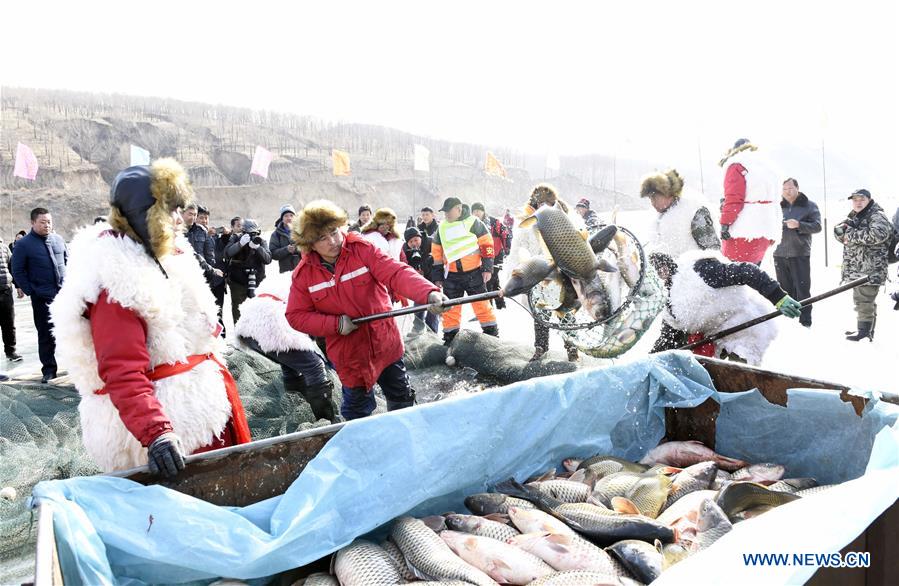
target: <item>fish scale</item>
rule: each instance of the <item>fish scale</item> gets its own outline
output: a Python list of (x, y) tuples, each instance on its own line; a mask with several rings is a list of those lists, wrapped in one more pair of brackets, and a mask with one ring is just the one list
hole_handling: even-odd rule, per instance
[(555, 571), (541, 559), (534, 555), (510, 544), (486, 537), (479, 536), (448, 530), (439, 535), (460, 558), (484, 572), (493, 579), (504, 584), (524, 585)]
[(667, 498), (672, 481), (669, 477), (662, 475), (651, 475), (640, 478), (624, 496), (630, 500), (637, 506), (641, 513), (651, 518), (657, 517)]
[(583, 483), (560, 479), (551, 480), (529, 483), (528, 486), (532, 486), (544, 494), (561, 501), (568, 503), (586, 502), (591, 493), (590, 487)]
[(403, 579), (400, 572), (387, 552), (377, 544), (363, 540), (357, 540), (337, 552), (334, 565), (334, 571), (340, 583), (344, 586), (354, 585), (391, 586)]
[(575, 570), (555, 573), (532, 582), (529, 586), (583, 586), (587, 585), (592, 586), (619, 586), (623, 583), (617, 576), (611, 575), (601, 572)]
[(394, 522), (391, 532), (391, 538), (400, 549), (409, 564), (421, 574), (431, 579), (463, 580), (479, 586), (496, 586), (496, 582), (483, 572), (459, 558), (440, 537), (419, 520), (411, 517), (400, 517)]
[(697, 534), (691, 547), (692, 551), (699, 551), (708, 547), (732, 529), (732, 524), (723, 510), (712, 500), (709, 499), (702, 503), (700, 507), (698, 524), (697, 525)]
[(308, 576), (303, 583), (304, 586), (340, 586), (337, 578), (329, 574), (323, 573), (316, 573)]
[(536, 509), (535, 505), (526, 500), (497, 493), (479, 493), (465, 498), (464, 503), (467, 508), (474, 513), (481, 516), (495, 513), (508, 514), (510, 506), (522, 509)]
[(413, 572), (409, 568), (407, 563), (400, 549), (393, 542), (386, 540), (381, 543), (381, 547), (382, 547), (394, 563), (403, 578), (408, 581), (413, 581), (417, 579)]
[(630, 472), (618, 472), (605, 477), (598, 481), (594, 488), (592, 495), (593, 499), (598, 500), (604, 504), (609, 503), (613, 497), (620, 496), (624, 496), (640, 479), (640, 475)]
[(674, 477), (668, 497), (660, 512), (664, 511), (682, 497), (692, 492), (708, 489), (716, 477), (717, 469), (717, 465), (713, 462), (705, 462), (688, 467)]
[(534, 215), (537, 229), (546, 248), (559, 268), (572, 277), (590, 281), (595, 275), (596, 258), (590, 245), (581, 232), (574, 225), (566, 213), (559, 207), (548, 205), (540, 207)]
[(541, 558), (557, 571), (578, 570), (596, 571), (613, 575), (629, 575), (624, 567), (615, 560), (604, 550), (578, 536), (547, 533), (530, 533), (513, 538), (509, 542)]
[(449, 528), (453, 530), (490, 538), (505, 542), (509, 539), (519, 535), (519, 531), (509, 525), (481, 517), (470, 515), (451, 514), (446, 516), (446, 523)]
[(812, 478), (798, 478), (794, 479), (787, 479), (781, 480), (769, 486), (769, 490), (784, 492), (795, 494), (803, 490), (808, 490), (817, 486), (817, 481)]

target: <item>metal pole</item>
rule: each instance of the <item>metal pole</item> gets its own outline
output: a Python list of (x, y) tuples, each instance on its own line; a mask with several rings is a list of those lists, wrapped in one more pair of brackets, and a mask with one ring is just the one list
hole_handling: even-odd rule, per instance
[[(399, 309), (357, 318), (351, 320), (355, 324), (360, 324), (378, 320), (412, 314), (425, 310), (431, 305), (423, 304)], [(488, 300), (496, 298), (502, 295), (502, 291), (490, 291), (485, 293), (454, 299), (447, 302), (443, 303), (443, 307), (449, 307), (466, 304), (474, 302)]]
[(701, 185), (701, 191), (704, 196), (704, 179), (702, 159), (701, 142), (701, 137), (697, 137), (697, 145), (698, 149), (699, 165)]
[(826, 176), (826, 160), (823, 135), (822, 137), (822, 144), (821, 148), (822, 152), (822, 166), (823, 188), (824, 226), (823, 225), (824, 233), (825, 268), (829, 266), (828, 244), (829, 240), (827, 205)]
[[(720, 339), (758, 324), (782, 315), (780, 311), (775, 311), (768, 314), (764, 315), (714, 334), (697, 341), (678, 348), (680, 350), (691, 350), (697, 347)], [(865, 276), (819, 295), (805, 299), (800, 302), (803, 307), (811, 305), (816, 302), (861, 285), (868, 283), (869, 277)]]

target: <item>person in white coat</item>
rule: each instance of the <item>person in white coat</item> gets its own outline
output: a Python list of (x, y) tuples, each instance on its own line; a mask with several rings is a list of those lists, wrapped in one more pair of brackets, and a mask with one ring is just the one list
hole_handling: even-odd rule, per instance
[(326, 371), (323, 358), (316, 352), (317, 346), (314, 340), (307, 335), (292, 328), (287, 321), (285, 314), (287, 301), (290, 291), (292, 273), (284, 272), (269, 277), (258, 286), (256, 296), (243, 302), (240, 307), (240, 317), (235, 326), (235, 331), (241, 342), (253, 350), (262, 354), (280, 365), (285, 392), (300, 394), (308, 402), (316, 419), (326, 419), (333, 423), (338, 421), (332, 400), (333, 384)]

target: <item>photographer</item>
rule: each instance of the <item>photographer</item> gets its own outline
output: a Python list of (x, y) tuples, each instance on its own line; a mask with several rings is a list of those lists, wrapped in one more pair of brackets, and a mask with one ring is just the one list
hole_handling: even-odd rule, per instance
[(268, 247), (261, 237), (261, 232), (256, 221), (248, 218), (243, 220), (242, 231), (232, 234), (225, 249), (225, 257), (229, 264), (227, 279), (231, 294), (232, 319), (236, 323), (240, 317), (239, 305), (249, 297), (254, 295), (253, 290), (265, 277), (265, 266), (271, 262), (272, 257)]

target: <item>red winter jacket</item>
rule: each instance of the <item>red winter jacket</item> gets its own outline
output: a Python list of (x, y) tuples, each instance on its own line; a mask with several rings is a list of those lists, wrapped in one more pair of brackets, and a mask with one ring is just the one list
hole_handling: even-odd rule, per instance
[[(156, 396), (154, 386), (147, 376), (151, 360), (146, 345), (146, 323), (136, 313), (109, 299), (107, 291), (103, 290), (95, 303), (89, 306), (86, 313), (90, 323), (98, 366), (98, 372), (105, 385), (103, 390), (116, 408), (125, 427), (145, 448), (163, 433), (173, 431), (172, 426)], [(237, 444), (232, 421), (230, 419), (221, 436), (193, 452), (198, 453)]]
[(335, 366), (344, 387), (370, 389), (385, 368), (402, 357), (404, 350), (402, 340), (394, 319), (385, 319), (362, 324), (351, 334), (343, 336), (338, 333), (339, 316), (344, 315), (355, 318), (392, 310), (388, 289), (419, 304), (426, 303), (429, 292), (440, 291), (437, 287), (419, 275), (408, 265), (391, 259), (371, 243), (356, 233), (348, 233), (333, 274), (321, 264), (321, 257), (314, 251), (304, 255), (293, 274), (291, 289), (286, 311), (287, 320), (294, 329), (312, 336), (323, 336), (326, 340), (328, 356)]
[(729, 226), (735, 222), (744, 205), (746, 194), (746, 190), (745, 167), (739, 163), (733, 163), (727, 167), (724, 182), (724, 195), (725, 197), (721, 212), (720, 224)]

